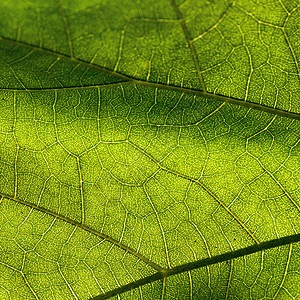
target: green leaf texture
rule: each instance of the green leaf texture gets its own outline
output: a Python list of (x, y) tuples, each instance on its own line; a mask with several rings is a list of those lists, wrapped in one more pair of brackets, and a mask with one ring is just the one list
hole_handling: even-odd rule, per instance
[(45, 299), (62, 300), (107, 299), (300, 299), (300, 8), (300, 2), (296, 0), (221, 0), (215, 1), (193, 0), (89, 0), (0, 0), (0, 299)]

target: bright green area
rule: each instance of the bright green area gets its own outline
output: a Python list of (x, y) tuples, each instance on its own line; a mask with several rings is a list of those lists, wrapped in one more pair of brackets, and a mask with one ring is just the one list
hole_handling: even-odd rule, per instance
[[(204, 1), (60, 1), (8, 1), (0, 2), (0, 287), (0, 299), (89, 299), (151, 275), (163, 268), (170, 268), (291, 235), (300, 234), (300, 121), (275, 114), (278, 109), (296, 114), (300, 112), (300, 32), (298, 26), (300, 6), (296, 1), (234, 1), (217, 1), (209, 5)], [(115, 299), (296, 299), (300, 298), (299, 243), (294, 243), (179, 274), (141, 286), (132, 291), (117, 295)], [(272, 114), (211, 99), (213, 93), (276, 108)], [(189, 93), (187, 89), (203, 90), (203, 83), (206, 90), (202, 96)]]

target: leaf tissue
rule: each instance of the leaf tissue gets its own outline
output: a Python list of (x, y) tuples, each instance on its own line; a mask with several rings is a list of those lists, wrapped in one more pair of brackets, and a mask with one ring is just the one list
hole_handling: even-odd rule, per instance
[(0, 0), (0, 299), (22, 300), (149, 299), (300, 299), (300, 28), (300, 2), (296, 0), (221, 0), (215, 1), (193, 0), (48, 0)]

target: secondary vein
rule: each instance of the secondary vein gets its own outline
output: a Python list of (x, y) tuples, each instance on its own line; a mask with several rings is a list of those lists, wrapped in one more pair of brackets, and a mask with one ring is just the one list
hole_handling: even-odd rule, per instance
[(124, 250), (138, 258), (150, 266), (157, 271), (162, 272), (163, 268), (147, 258), (133, 249), (113, 238), (86, 225), (58, 213), (45, 208), (30, 202), (7, 195), (0, 193), (1, 201), (5, 199), (13, 201), (19, 203), (36, 210), (52, 216), (56, 218), (86, 231), (102, 238)]
[(183, 18), (182, 14), (179, 9), (174, 0), (171, 0), (171, 3), (177, 15), (177, 17), (181, 25), (184, 35), (186, 39), (191, 52), (194, 63), (197, 71), (201, 86), (203, 92), (206, 92), (206, 90), (200, 67), (196, 52), (191, 38), (190, 37), (186, 24)]

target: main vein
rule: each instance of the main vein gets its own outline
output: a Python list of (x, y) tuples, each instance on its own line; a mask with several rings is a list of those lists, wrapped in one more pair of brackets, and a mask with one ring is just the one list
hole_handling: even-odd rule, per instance
[(273, 248), (292, 244), (300, 241), (300, 234), (296, 234), (294, 235), (288, 236), (277, 239), (275, 239), (250, 246), (237, 250), (212, 257), (203, 259), (177, 266), (173, 268), (169, 269), (165, 269), (152, 275), (145, 277), (141, 279), (122, 286), (103, 294), (96, 296), (90, 300), (100, 300), (107, 299), (120, 294), (145, 285), (156, 281), (164, 279), (170, 276), (193, 270), (197, 269), (201, 267), (206, 267), (215, 264), (220, 263), (237, 258), (252, 254), (260, 251), (267, 250)]
[[(0, 36), (0, 41), (6, 42), (12, 44), (23, 47), (46, 54), (61, 58), (74, 63), (84, 66), (88, 68), (97, 70), (111, 75), (119, 78), (123, 81), (127, 83), (131, 83), (144, 86), (156, 88), (171, 90), (183, 93), (188, 93), (215, 100), (234, 104), (245, 107), (281, 116), (293, 119), (300, 120), (300, 114), (261, 104), (249, 101), (245, 101), (240, 99), (235, 98), (216, 94), (206, 91), (194, 90), (194, 89), (176, 86), (169, 85), (161, 83), (156, 83), (143, 80), (137, 79), (131, 77), (103, 67), (63, 54), (39, 47), (22, 42), (13, 40), (5, 37)], [(32, 90), (27, 88), (21, 91)], [(95, 87), (102, 86), (100, 85), (95, 85)]]

